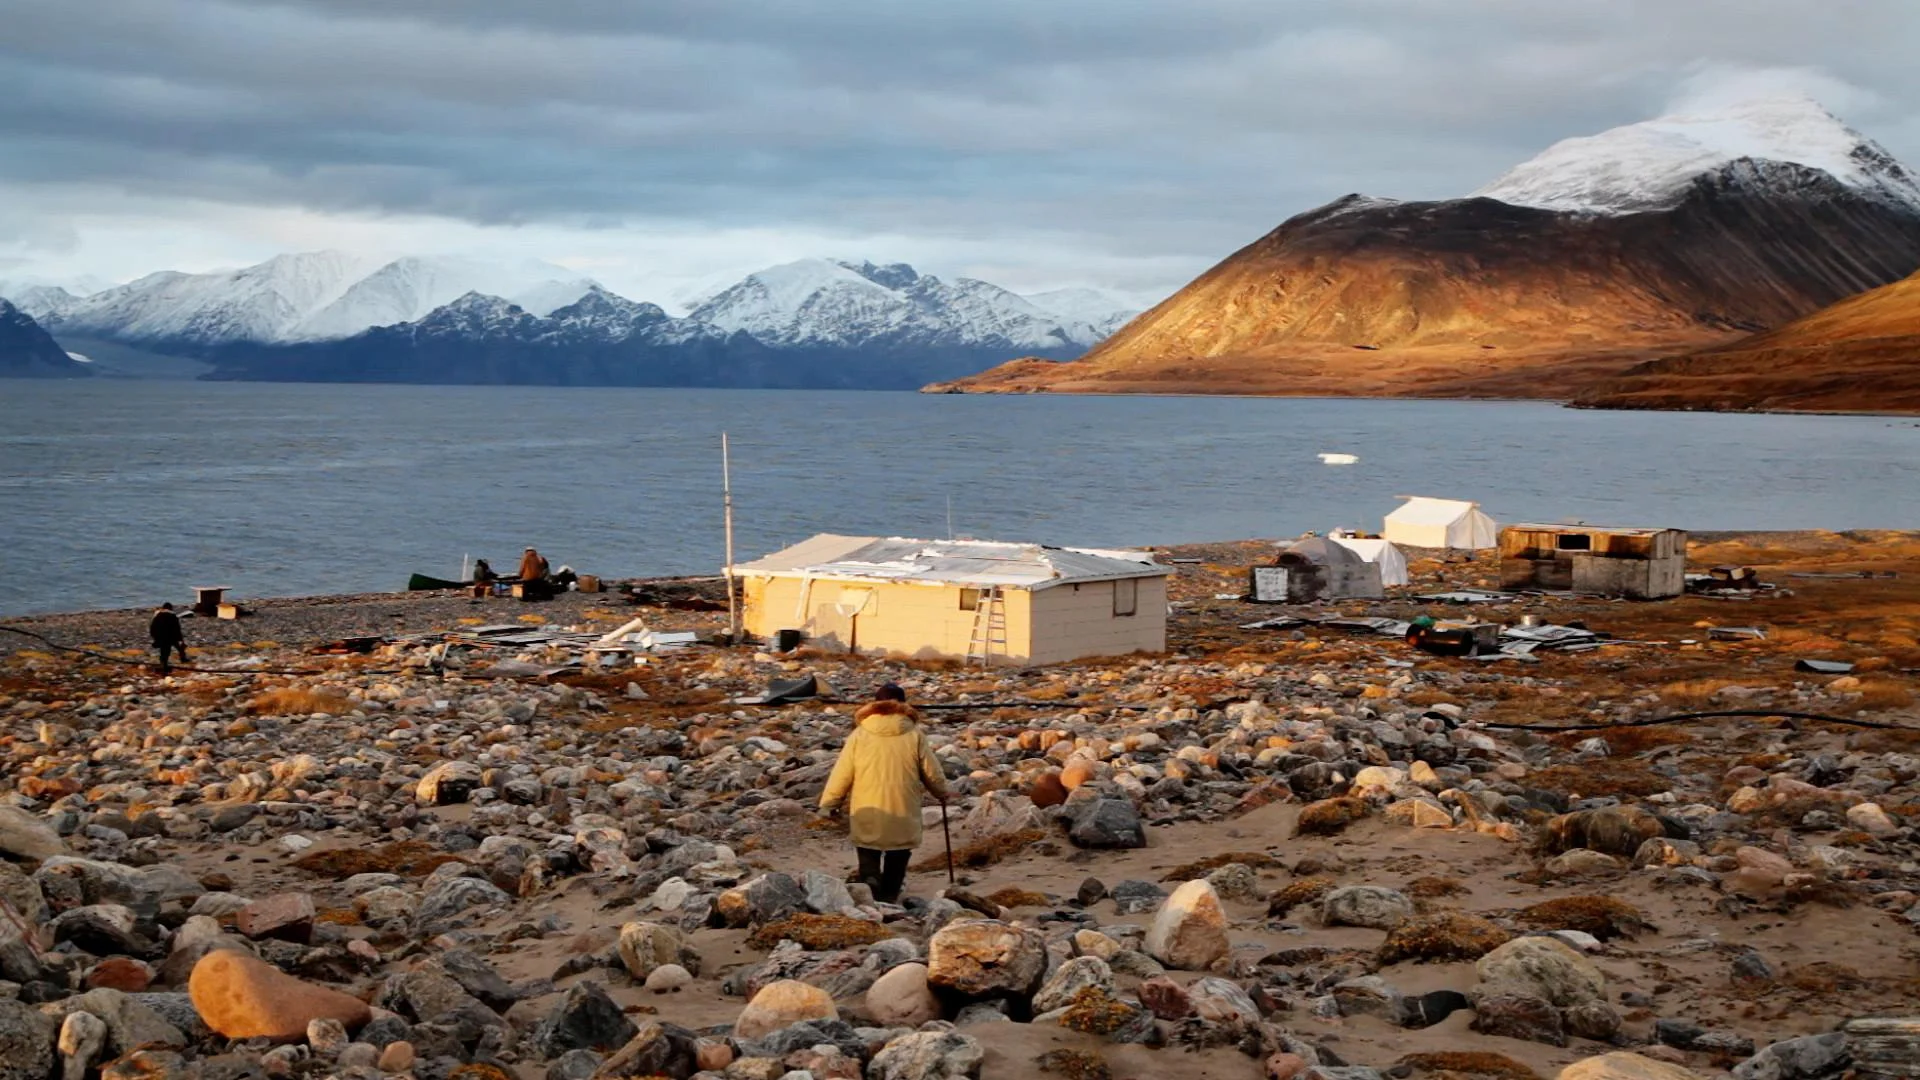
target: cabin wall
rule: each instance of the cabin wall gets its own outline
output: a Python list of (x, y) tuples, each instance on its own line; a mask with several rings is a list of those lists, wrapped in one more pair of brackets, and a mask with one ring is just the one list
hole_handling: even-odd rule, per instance
[[(965, 658), (973, 631), (976, 612), (961, 608), (962, 589), (952, 584), (872, 583), (820, 578), (751, 577), (744, 579), (744, 627), (757, 637), (771, 640), (779, 629), (801, 629), (811, 646), (830, 651), (852, 651), (872, 655), (898, 655), (919, 658)], [(1022, 663), (1030, 661), (1031, 595), (1023, 590), (1004, 591), (1008, 661)], [(860, 603), (858, 614), (848, 615), (841, 609)]]
[[(1574, 528), (1560, 529), (1508, 529), (1501, 534), (1500, 580), (1503, 588), (1565, 591), (1639, 599), (1657, 599), (1680, 595), (1684, 591), (1686, 532), (1679, 530), (1661, 530), (1650, 533), (1622, 533)], [(1559, 546), (1563, 536), (1586, 536), (1589, 550), (1564, 549)]]
[(1167, 578), (1153, 577), (1129, 579), (1137, 583), (1134, 615), (1114, 616), (1115, 582), (1107, 581), (1061, 585), (1029, 594), (1033, 601), (1032, 634), (1032, 664), (1056, 663), (1085, 657), (1123, 655), (1138, 652), (1160, 653), (1166, 650)]

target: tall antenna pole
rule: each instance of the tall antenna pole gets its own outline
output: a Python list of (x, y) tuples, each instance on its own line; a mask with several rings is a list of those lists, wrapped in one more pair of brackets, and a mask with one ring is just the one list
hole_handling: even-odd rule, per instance
[(733, 519), (730, 480), (730, 456), (728, 434), (722, 431), (723, 480), (723, 497), (725, 528), (726, 567), (725, 582), (728, 595), (728, 636), (730, 644), (739, 639), (739, 626), (734, 584), (734, 570)]
[(946, 495), (947, 511), (947, 526), (948, 538), (951, 542), (954, 538), (953, 516), (952, 509), (952, 500), (950, 492)]

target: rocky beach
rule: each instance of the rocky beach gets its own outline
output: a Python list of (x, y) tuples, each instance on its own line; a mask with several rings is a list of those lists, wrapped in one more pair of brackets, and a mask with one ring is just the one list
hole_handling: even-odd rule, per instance
[[(1920, 535), (1896, 533), (1696, 535), (1693, 564), (1751, 566), (1772, 589), (1638, 604), (1546, 595), (1459, 606), (1418, 596), (1494, 585), (1492, 562), (1426, 552), (1390, 599), (1289, 609), (1234, 600), (1271, 541), (1161, 549), (1176, 567), (1168, 653), (1013, 670), (720, 645), (714, 585), (662, 583), (535, 604), (427, 593), (266, 602), (240, 621), (187, 620), (193, 670), (163, 678), (144, 667), (144, 613), (102, 612), (6, 620), (39, 638), (0, 633), (0, 1080), (149, 1080), (412, 1076), (427, 1080), (953, 1080), (960, 1077), (1579, 1080), (1813, 1080), (1920, 1073), (1920, 712)], [(844, 827), (812, 810), (859, 701), (890, 679), (919, 705), (951, 788), (952, 886), (935, 805), (901, 905), (879, 905), (850, 875)], [(1459, 615), (1592, 628), (1594, 647), (1488, 660), (1430, 656), (1393, 637), (1315, 623), (1250, 627), (1274, 617)], [(600, 634), (635, 619), (701, 640), (614, 663), (583, 662), (567, 635)], [(825, 695), (779, 705), (744, 704), (774, 682), (811, 674)], [(521, 644), (481, 642), (480, 627), (522, 626)], [(1759, 715), (1647, 721), (1716, 710)]]

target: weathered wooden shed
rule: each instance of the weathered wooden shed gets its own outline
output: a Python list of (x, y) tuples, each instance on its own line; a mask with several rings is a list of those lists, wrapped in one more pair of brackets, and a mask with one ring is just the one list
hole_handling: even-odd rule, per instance
[(1638, 599), (1656, 599), (1677, 596), (1684, 592), (1687, 533), (1679, 529), (1540, 524), (1514, 524), (1501, 529), (1499, 546), (1501, 583), (1505, 589), (1539, 589)]

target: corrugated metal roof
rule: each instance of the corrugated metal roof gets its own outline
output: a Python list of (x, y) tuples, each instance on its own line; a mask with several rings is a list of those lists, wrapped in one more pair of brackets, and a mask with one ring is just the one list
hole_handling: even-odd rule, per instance
[(854, 537), (822, 534), (757, 560), (735, 566), (736, 574), (936, 583), (970, 586), (997, 586), (1034, 590), (1079, 582), (1169, 575), (1173, 569), (1156, 563), (1149, 552), (1051, 547), (1037, 544), (966, 540), (933, 541), (905, 538)]

